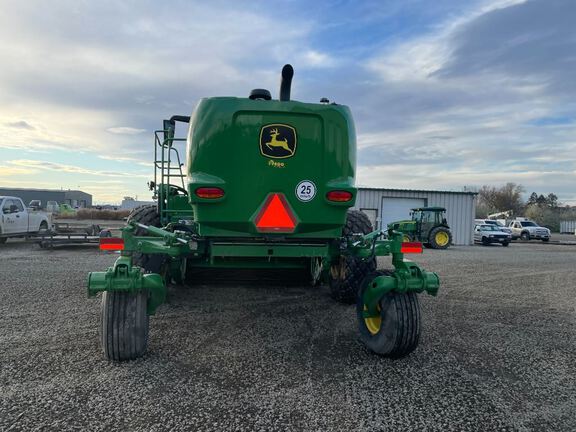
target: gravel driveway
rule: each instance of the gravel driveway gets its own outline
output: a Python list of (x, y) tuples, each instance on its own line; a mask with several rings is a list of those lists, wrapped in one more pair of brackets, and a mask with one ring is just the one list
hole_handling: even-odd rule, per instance
[[(45, 251), (15, 240), (0, 247), (0, 430), (36, 430), (145, 431), (188, 430), (245, 431), (328, 430), (420, 430), (457, 431), (495, 430), (576, 431), (576, 246), (514, 243), (507, 247), (453, 247), (446, 251), (425, 250), (425, 254), (414, 258), (427, 269), (440, 273), (442, 284), (439, 297), (420, 296), (425, 326), (419, 348), (406, 359), (391, 361), (367, 352), (357, 341), (354, 308), (331, 302), (327, 288), (252, 286), (196, 286), (171, 289), (168, 303), (152, 318), (148, 356), (138, 361), (116, 365), (103, 360), (98, 345), (99, 299), (86, 299), (86, 272), (100, 270), (111, 264), (116, 256), (101, 254), (91, 246)], [(381, 259), (380, 267), (387, 267), (390, 259)]]

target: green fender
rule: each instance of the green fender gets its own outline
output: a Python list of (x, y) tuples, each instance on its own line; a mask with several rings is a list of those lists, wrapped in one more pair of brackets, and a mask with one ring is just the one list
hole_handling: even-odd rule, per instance
[(111, 291), (129, 292), (148, 291), (149, 294), (147, 306), (147, 313), (151, 315), (155, 314), (157, 307), (165, 302), (166, 294), (166, 288), (162, 277), (158, 274), (153, 273), (147, 274), (142, 273), (140, 267), (132, 266), (130, 256), (120, 256), (116, 261), (113, 266), (108, 268), (105, 272), (90, 272), (88, 276), (88, 297), (94, 297), (98, 292)]
[(437, 274), (433, 272), (428, 272), (421, 269), (414, 263), (409, 261), (404, 261), (402, 266), (395, 271), (391, 276), (379, 276), (368, 282), (363, 291), (362, 299), (365, 306), (364, 316), (366, 318), (379, 316), (378, 306), (382, 297), (391, 292), (403, 293), (414, 292), (420, 293), (424, 291), (433, 296), (436, 296), (439, 288), (439, 278)]

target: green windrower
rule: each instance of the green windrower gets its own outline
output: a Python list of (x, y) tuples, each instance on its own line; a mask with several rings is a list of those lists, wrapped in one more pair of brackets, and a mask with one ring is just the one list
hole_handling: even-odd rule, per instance
[[(348, 107), (323, 100), (318, 104), (290, 101), (290, 92), (293, 68), (288, 64), (283, 68), (279, 100), (272, 100), (270, 92), (263, 89), (252, 90), (248, 98), (220, 97), (201, 99), (191, 116), (173, 116), (155, 133), (154, 156), (154, 180), (148, 183), (158, 204), (136, 208), (131, 214), (120, 238), (101, 237), (102, 250), (120, 251), (120, 257), (106, 272), (90, 272), (88, 279), (88, 296), (102, 292), (101, 344), (105, 357), (115, 361), (135, 359), (143, 355), (147, 350), (148, 318), (165, 301), (167, 284), (192, 282), (209, 268), (216, 275), (224, 269), (236, 271), (252, 269), (307, 281), (314, 285), (326, 283), (333, 299), (345, 303), (356, 303), (360, 338), (371, 351), (393, 358), (407, 355), (417, 347), (420, 333), (420, 311), (417, 293), (425, 292), (436, 296), (439, 286), (438, 276), (403, 258), (405, 253), (422, 253), (422, 243), (406, 242), (402, 233), (391, 228), (385, 232), (374, 230), (365, 213), (350, 209), (355, 203), (356, 138), (353, 119)], [(377, 270), (377, 256), (392, 256), (390, 270)], [(189, 124), (187, 139), (175, 137), (176, 122)], [(187, 142), (185, 163), (181, 159), (177, 147), (183, 141)]]

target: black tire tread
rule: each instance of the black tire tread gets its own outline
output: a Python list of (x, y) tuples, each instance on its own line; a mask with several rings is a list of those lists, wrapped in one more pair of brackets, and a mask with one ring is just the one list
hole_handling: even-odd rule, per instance
[[(334, 300), (341, 303), (350, 304), (355, 302), (360, 285), (366, 275), (372, 272), (376, 269), (376, 259), (363, 260), (352, 256), (341, 255), (341, 265), (345, 266), (344, 271), (346, 275), (344, 279), (333, 279), (331, 276), (329, 281), (331, 296)], [(368, 234), (373, 231), (371, 222), (365, 213), (355, 210), (348, 210), (346, 221), (342, 231), (343, 237), (348, 237), (358, 233)]]
[[(156, 205), (145, 205), (137, 207), (133, 210), (128, 217), (127, 222), (137, 222), (146, 225), (158, 227), (160, 226), (160, 219), (158, 211)], [(144, 229), (137, 227), (135, 230), (135, 235), (138, 236), (146, 235), (146, 231)]]
[(103, 292), (101, 310), (101, 317), (100, 338), (102, 351), (107, 359), (113, 361), (124, 361), (136, 359), (146, 352), (148, 337), (148, 317), (146, 309), (147, 301), (147, 293), (142, 291), (136, 293), (113, 291)]
[[(447, 249), (452, 243), (453, 238), (450, 229), (444, 226), (437, 226), (430, 231), (429, 238), (429, 243), (433, 249)], [(449, 239), (448, 243), (444, 246), (441, 246), (437, 244), (435, 239), (436, 233), (440, 232), (441, 231), (445, 231), (448, 235)]]
[[(160, 227), (161, 223), (159, 214), (156, 205), (146, 205), (135, 208), (128, 217), (127, 222), (137, 222), (149, 226)], [(143, 268), (145, 272), (154, 273), (159, 273), (162, 265), (164, 261), (164, 257), (157, 255), (150, 255), (134, 252), (132, 256), (132, 261), (133, 265)], [(143, 236), (147, 235), (147, 231), (137, 226), (134, 232), (136, 236)]]
[(403, 357), (412, 352), (417, 346), (419, 342), (420, 332), (420, 309), (417, 294), (413, 292), (404, 294), (397, 294), (395, 301), (397, 314), (401, 317), (401, 324), (397, 330), (398, 340), (393, 350), (388, 356), (395, 358)]
[(409, 354), (417, 348), (419, 342), (421, 330), (421, 315), (418, 297), (417, 293), (412, 292), (408, 293), (397, 293), (393, 292), (386, 295), (393, 304), (397, 319), (397, 325), (394, 331), (394, 343), (391, 347), (385, 348), (373, 345), (378, 342), (375, 337), (367, 336), (367, 332), (362, 330), (364, 325), (361, 315), (363, 307), (361, 300), (364, 287), (373, 279), (378, 276), (390, 275), (394, 272), (388, 270), (374, 272), (367, 275), (360, 288), (357, 307), (358, 318), (361, 329), (360, 333), (362, 342), (370, 349), (378, 354), (391, 358), (400, 358)]

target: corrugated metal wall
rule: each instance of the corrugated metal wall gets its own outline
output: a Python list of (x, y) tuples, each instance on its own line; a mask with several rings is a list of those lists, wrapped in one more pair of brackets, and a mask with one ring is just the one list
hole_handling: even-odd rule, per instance
[(563, 233), (569, 233), (571, 234), (576, 233), (576, 221), (561, 221), (560, 224), (560, 232)]
[(475, 214), (475, 194), (468, 192), (453, 192), (410, 190), (359, 188), (355, 206), (356, 209), (378, 209), (378, 219), (380, 218), (382, 209), (382, 198), (417, 198), (424, 199), (427, 206), (440, 206), (446, 208), (447, 220), (452, 232), (454, 245), (469, 245), (473, 244), (473, 230)]

